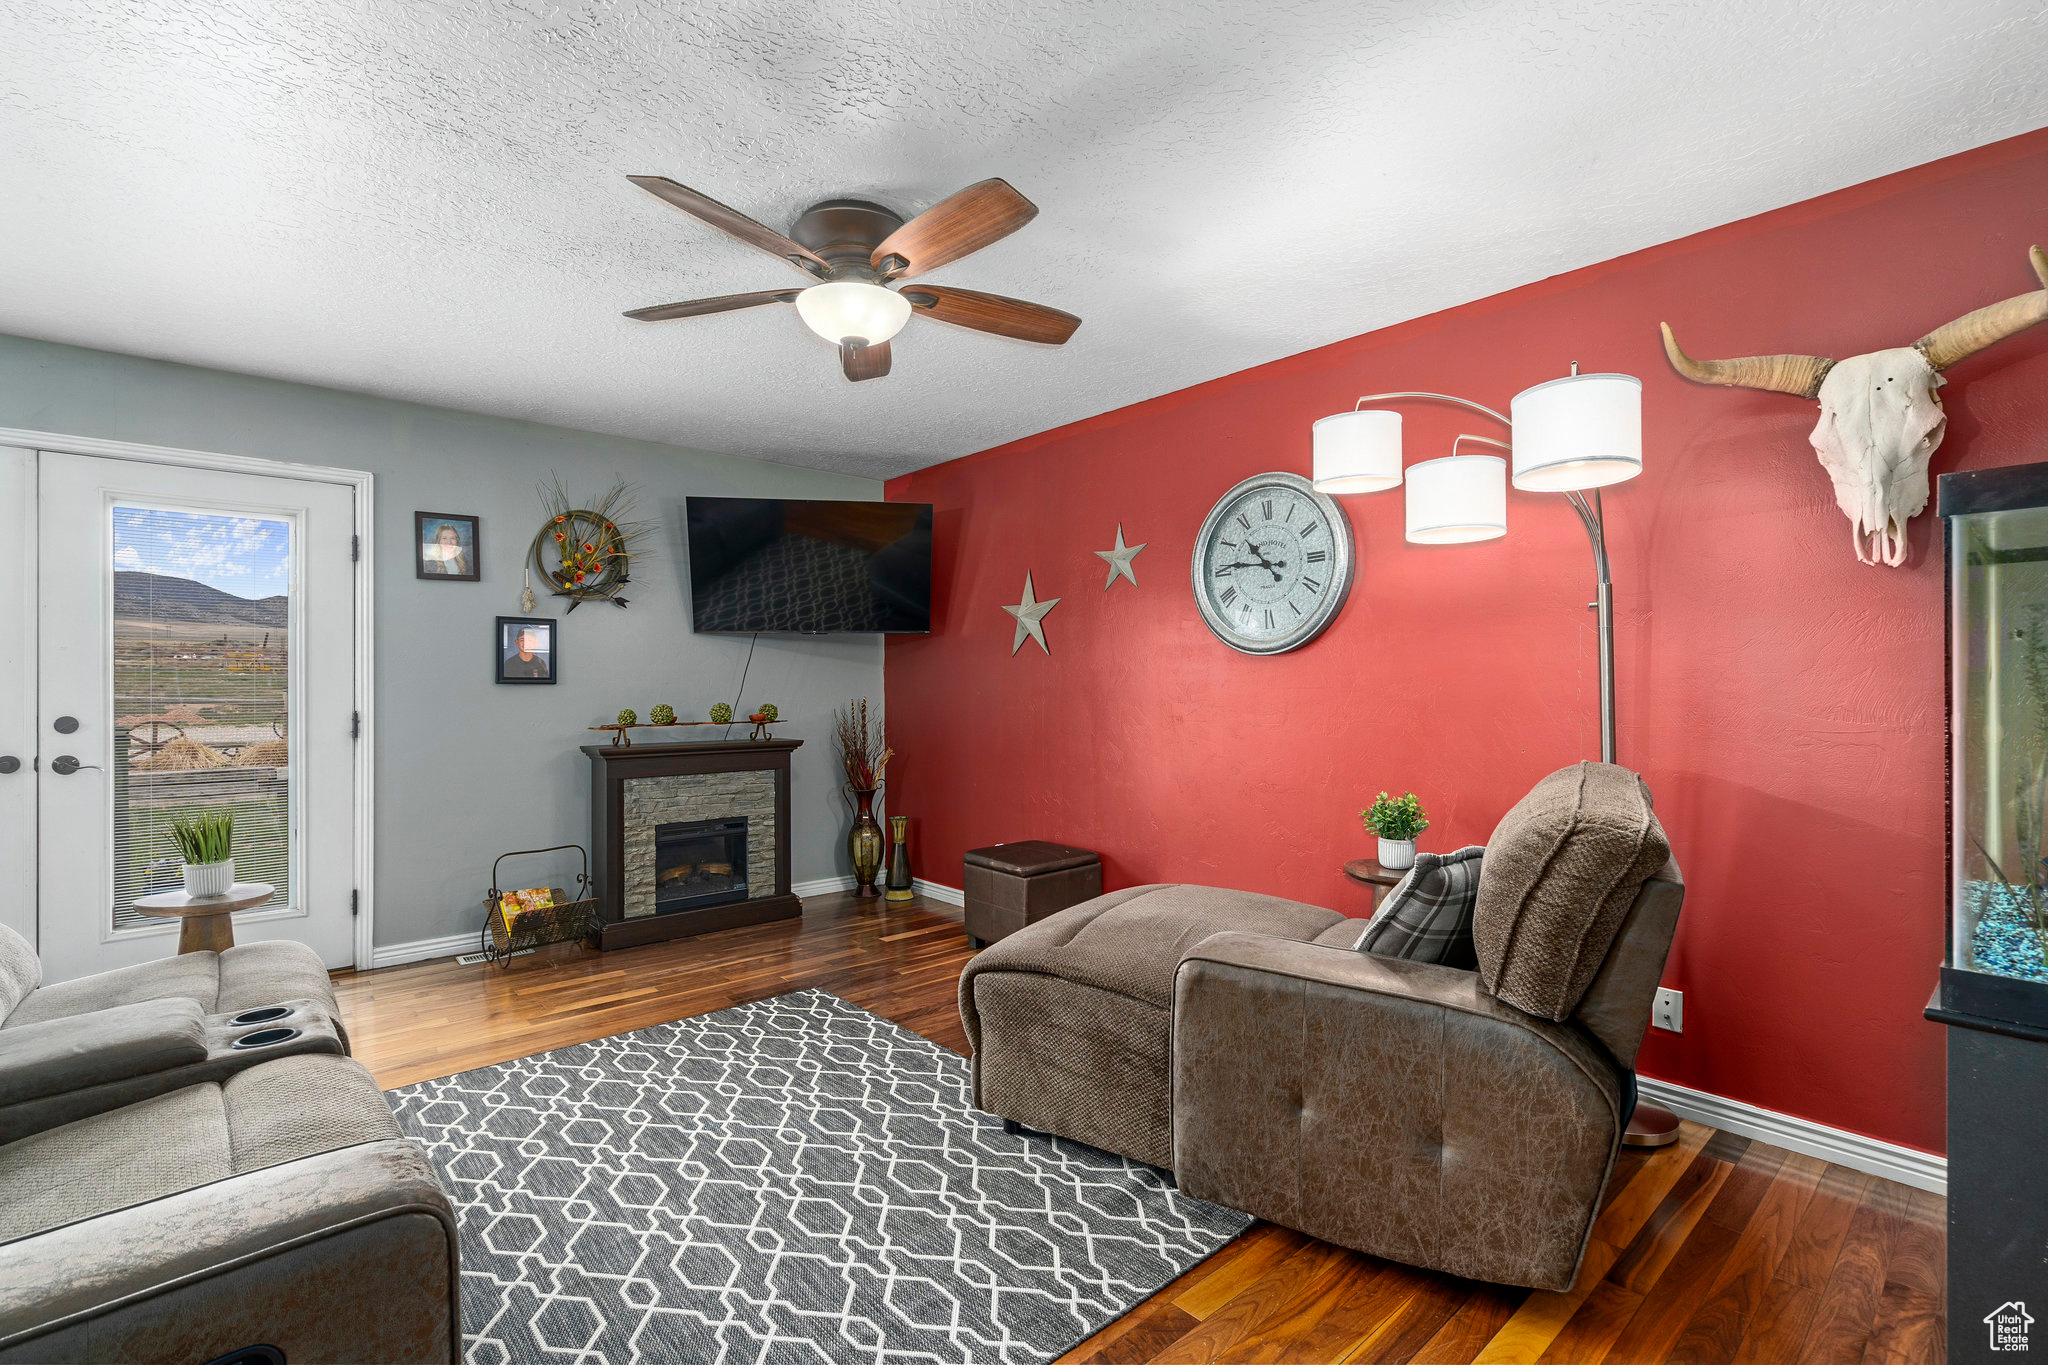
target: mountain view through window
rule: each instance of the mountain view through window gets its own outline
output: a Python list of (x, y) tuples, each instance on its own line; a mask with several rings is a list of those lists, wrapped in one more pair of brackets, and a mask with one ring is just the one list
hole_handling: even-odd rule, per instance
[(290, 664), (292, 526), (288, 521), (118, 504), (113, 510), (114, 922), (116, 929), (162, 924), (129, 908), (136, 897), (181, 886), (180, 858), (170, 835), (172, 821), (203, 813), (233, 813), (236, 880), (276, 885), (275, 909), (290, 900), (292, 849), (291, 673)]

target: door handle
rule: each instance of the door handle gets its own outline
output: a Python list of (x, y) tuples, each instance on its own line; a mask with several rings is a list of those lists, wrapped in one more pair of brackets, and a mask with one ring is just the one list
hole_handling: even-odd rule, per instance
[(100, 765), (82, 764), (74, 756), (66, 754), (58, 756), (52, 760), (52, 771), (59, 775), (70, 775), (82, 769), (88, 768), (98, 770)]
[(18, 756), (10, 755), (0, 755), (0, 775), (11, 774), (18, 771), (21, 765)]

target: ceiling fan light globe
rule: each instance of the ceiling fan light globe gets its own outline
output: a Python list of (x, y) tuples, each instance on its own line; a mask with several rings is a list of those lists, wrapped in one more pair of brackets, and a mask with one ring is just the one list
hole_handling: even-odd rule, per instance
[(859, 281), (834, 281), (814, 285), (800, 292), (795, 301), (800, 317), (813, 332), (834, 345), (851, 344), (870, 346), (889, 341), (904, 327), (912, 312), (911, 304), (899, 294), (881, 286)]

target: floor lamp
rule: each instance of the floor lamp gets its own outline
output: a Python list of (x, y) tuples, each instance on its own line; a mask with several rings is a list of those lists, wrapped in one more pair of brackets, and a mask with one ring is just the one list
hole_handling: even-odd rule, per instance
[[(1351, 411), (1317, 421), (1313, 433), (1315, 490), (1334, 495), (1373, 493), (1405, 484), (1406, 540), (1423, 544), (1467, 543), (1506, 535), (1506, 485), (1527, 491), (1562, 493), (1582, 522), (1594, 557), (1598, 632), (1601, 758), (1616, 762), (1612, 590), (1600, 489), (1641, 473), (1641, 383), (1623, 374), (1580, 374), (1575, 362), (1569, 375), (1527, 389), (1512, 398), (1509, 415), (1456, 395), (1412, 391), (1365, 395)], [(1510, 430), (1512, 443), (1465, 433), (1455, 438), (1449, 455), (1403, 468), (1401, 413), (1377, 405), (1411, 400), (1448, 402), (1488, 416)], [(1639, 1101), (1624, 1141), (1634, 1146), (1661, 1146), (1676, 1140), (1678, 1117), (1659, 1106)], [(1494, 447), (1513, 460), (1494, 455), (1459, 453), (1465, 443)]]

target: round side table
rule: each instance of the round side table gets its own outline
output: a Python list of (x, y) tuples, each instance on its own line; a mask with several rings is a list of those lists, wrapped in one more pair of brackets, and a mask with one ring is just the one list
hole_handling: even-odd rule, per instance
[(180, 891), (159, 893), (139, 898), (132, 903), (136, 910), (155, 916), (180, 918), (181, 922), (178, 951), (180, 955), (203, 951), (221, 952), (234, 946), (232, 913), (265, 904), (274, 897), (274, 886), (263, 883), (235, 883), (224, 896), (197, 898)]
[(1372, 889), (1372, 907), (1376, 911), (1386, 896), (1407, 874), (1405, 869), (1395, 870), (1384, 868), (1375, 858), (1362, 858), (1346, 861), (1343, 870), (1346, 876), (1355, 881), (1369, 885)]

